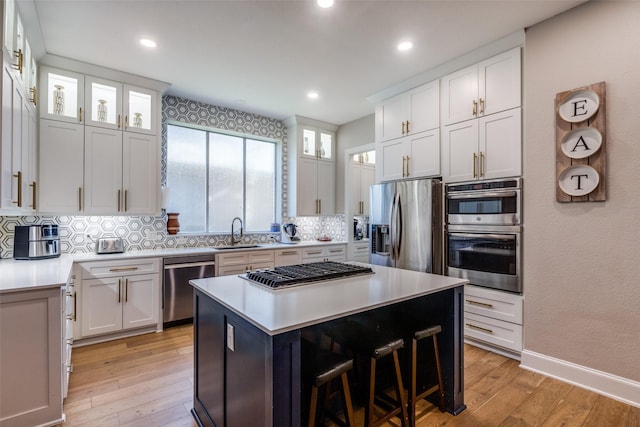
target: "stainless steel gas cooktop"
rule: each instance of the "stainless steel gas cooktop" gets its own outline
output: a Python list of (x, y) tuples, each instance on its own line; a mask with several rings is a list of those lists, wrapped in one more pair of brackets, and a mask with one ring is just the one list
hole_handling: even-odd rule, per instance
[(263, 286), (274, 289), (301, 285), (316, 282), (375, 273), (370, 267), (352, 264), (336, 262), (319, 262), (315, 263), (301, 264), (277, 267), (273, 269), (263, 270), (259, 270), (240, 275), (240, 277)]

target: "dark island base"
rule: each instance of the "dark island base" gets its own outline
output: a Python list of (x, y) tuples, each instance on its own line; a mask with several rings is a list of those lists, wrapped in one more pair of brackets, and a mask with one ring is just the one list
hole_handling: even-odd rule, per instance
[[(278, 427), (302, 425), (302, 406), (308, 402), (302, 402), (301, 357), (301, 340), (303, 336), (322, 341), (322, 331), (333, 323), (327, 322), (271, 336), (267, 334), (196, 289), (194, 304), (194, 406), (191, 412), (200, 426), (235, 427), (255, 426)], [(443, 330), (439, 337), (445, 392), (445, 410), (455, 415), (464, 410), (463, 393), (463, 337), (462, 332), (463, 286), (394, 304), (335, 320), (333, 322), (351, 318), (384, 328), (392, 326), (397, 330), (403, 327), (402, 319), (409, 315), (420, 318), (424, 325), (440, 324)], [(423, 362), (426, 377), (430, 376), (433, 366)]]

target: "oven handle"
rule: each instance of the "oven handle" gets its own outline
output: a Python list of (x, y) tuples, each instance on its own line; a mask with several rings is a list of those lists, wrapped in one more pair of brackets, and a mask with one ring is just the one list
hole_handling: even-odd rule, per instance
[(478, 238), (479, 236), (484, 237), (495, 239), (509, 239), (513, 238), (516, 234), (497, 234), (475, 233), (466, 233), (448, 232), (448, 235), (452, 236), (468, 238)]
[(504, 191), (502, 192), (480, 192), (472, 194), (459, 194), (451, 193), (446, 196), (449, 199), (476, 199), (490, 197), (513, 197), (517, 196), (517, 191)]

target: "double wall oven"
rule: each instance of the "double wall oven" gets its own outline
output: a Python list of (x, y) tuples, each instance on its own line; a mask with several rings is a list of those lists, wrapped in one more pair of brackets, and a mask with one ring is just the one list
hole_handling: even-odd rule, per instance
[(521, 249), (522, 243), (522, 178), (505, 179), (467, 183), (448, 184), (445, 188), (446, 238), (446, 275), (468, 279), (471, 284), (516, 293), (522, 293)]

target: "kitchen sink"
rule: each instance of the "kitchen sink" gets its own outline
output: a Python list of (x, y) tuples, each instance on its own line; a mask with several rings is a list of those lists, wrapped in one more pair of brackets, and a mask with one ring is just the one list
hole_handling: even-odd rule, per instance
[(241, 249), (257, 248), (262, 246), (261, 245), (253, 244), (247, 244), (245, 245), (240, 245), (220, 246), (214, 247), (214, 249), (219, 250)]

